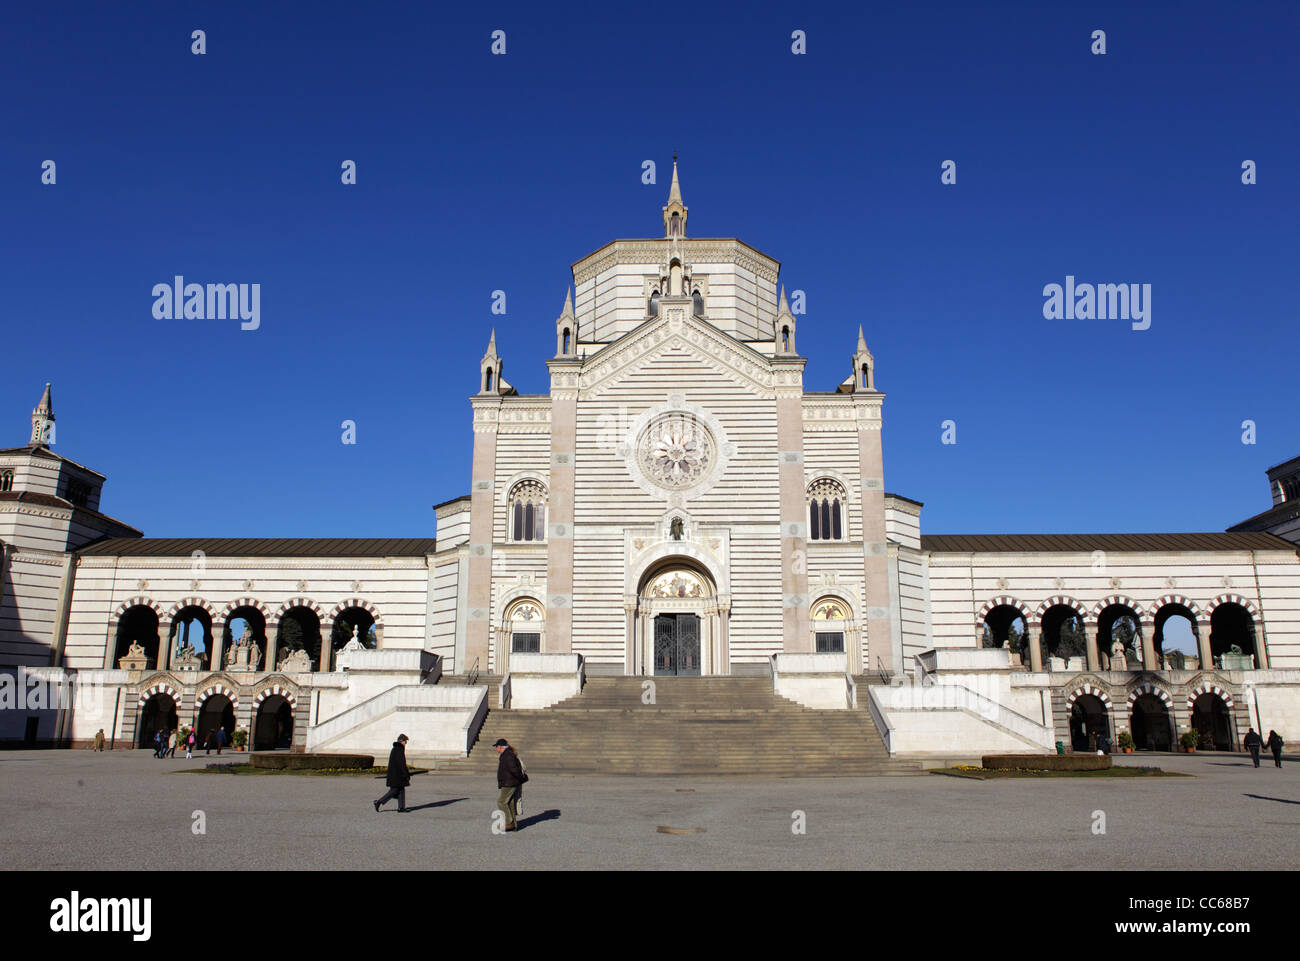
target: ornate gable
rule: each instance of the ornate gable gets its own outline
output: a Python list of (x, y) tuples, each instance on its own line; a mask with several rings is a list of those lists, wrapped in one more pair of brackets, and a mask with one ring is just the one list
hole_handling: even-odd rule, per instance
[[(664, 306), (660, 317), (647, 322), (618, 340), (593, 357), (580, 377), (580, 391), (584, 397), (594, 398), (654, 361), (673, 352), (686, 351), (700, 358), (726, 378), (760, 396), (771, 397), (778, 386), (778, 377), (767, 358), (718, 330), (706, 321), (692, 316), (686, 306), (669, 303)], [(799, 379), (798, 371), (782, 371), (780, 380)]]

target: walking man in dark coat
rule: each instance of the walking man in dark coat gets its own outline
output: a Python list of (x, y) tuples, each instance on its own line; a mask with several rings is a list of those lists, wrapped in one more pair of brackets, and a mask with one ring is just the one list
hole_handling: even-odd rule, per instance
[(405, 756), (405, 745), (409, 738), (404, 734), (400, 734), (391, 749), (388, 764), (386, 782), (389, 789), (383, 797), (373, 802), (375, 811), (379, 811), (383, 804), (395, 797), (399, 801), (398, 813), (406, 813), (405, 790), (410, 782), (410, 775)]
[(499, 755), (498, 776), (498, 808), (505, 814), (506, 820), (505, 832), (517, 831), (518, 800), (522, 784), (527, 780), (516, 753), (505, 739), (499, 739), (494, 745)]
[(1281, 768), (1282, 752), (1284, 744), (1283, 739), (1272, 728), (1266, 743), (1272, 753), (1276, 767)]
[(1244, 739), (1243, 744), (1250, 753), (1255, 768), (1259, 768), (1259, 758), (1262, 741), (1259, 734), (1250, 726), (1247, 734)]

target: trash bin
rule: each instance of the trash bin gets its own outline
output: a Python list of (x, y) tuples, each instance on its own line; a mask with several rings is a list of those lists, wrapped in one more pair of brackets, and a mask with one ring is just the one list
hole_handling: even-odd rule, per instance
[(1064, 743), (1061, 741), (1056, 741), (1055, 743), (1056, 751), (1058, 755), (1064, 755), (1065, 752), (1064, 747)]

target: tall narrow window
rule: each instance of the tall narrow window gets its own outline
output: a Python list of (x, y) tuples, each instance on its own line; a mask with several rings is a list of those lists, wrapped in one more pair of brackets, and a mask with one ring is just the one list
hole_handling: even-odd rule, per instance
[(511, 523), (510, 540), (517, 542), (541, 541), (545, 539), (545, 515), (546, 489), (540, 482), (533, 480), (524, 480), (515, 485), (511, 490), (508, 499), (510, 519)]
[(782, 327), (782, 353), (789, 353), (789, 329), (788, 325)]
[(829, 478), (821, 478), (810, 485), (807, 492), (809, 508), (809, 540), (840, 540), (844, 538), (846, 522), (844, 515), (844, 509), (847, 502), (844, 488), (836, 481)]
[(485, 373), (484, 391), (489, 393), (492, 389), (493, 375), (493, 370), (489, 366)]
[(704, 313), (704, 309), (703, 298), (697, 289), (693, 294), (692, 298), (693, 308), (693, 315), (702, 317)]
[(14, 470), (0, 471), (0, 491), (8, 491), (12, 490), (14, 479)]
[(570, 332), (568, 328), (565, 328), (563, 332), (563, 353), (567, 355), (570, 353)]
[(648, 316), (653, 317), (658, 316), (658, 308), (659, 292), (655, 291), (650, 298), (648, 310)]

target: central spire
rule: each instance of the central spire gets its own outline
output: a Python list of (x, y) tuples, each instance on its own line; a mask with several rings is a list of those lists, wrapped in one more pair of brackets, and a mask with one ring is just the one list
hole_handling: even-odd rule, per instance
[(677, 165), (677, 156), (674, 152), (673, 159), (673, 170), (669, 196), (667, 204), (662, 208), (665, 228), (665, 237), (669, 239), (681, 239), (686, 236), (685, 232), (688, 210), (682, 201)]

